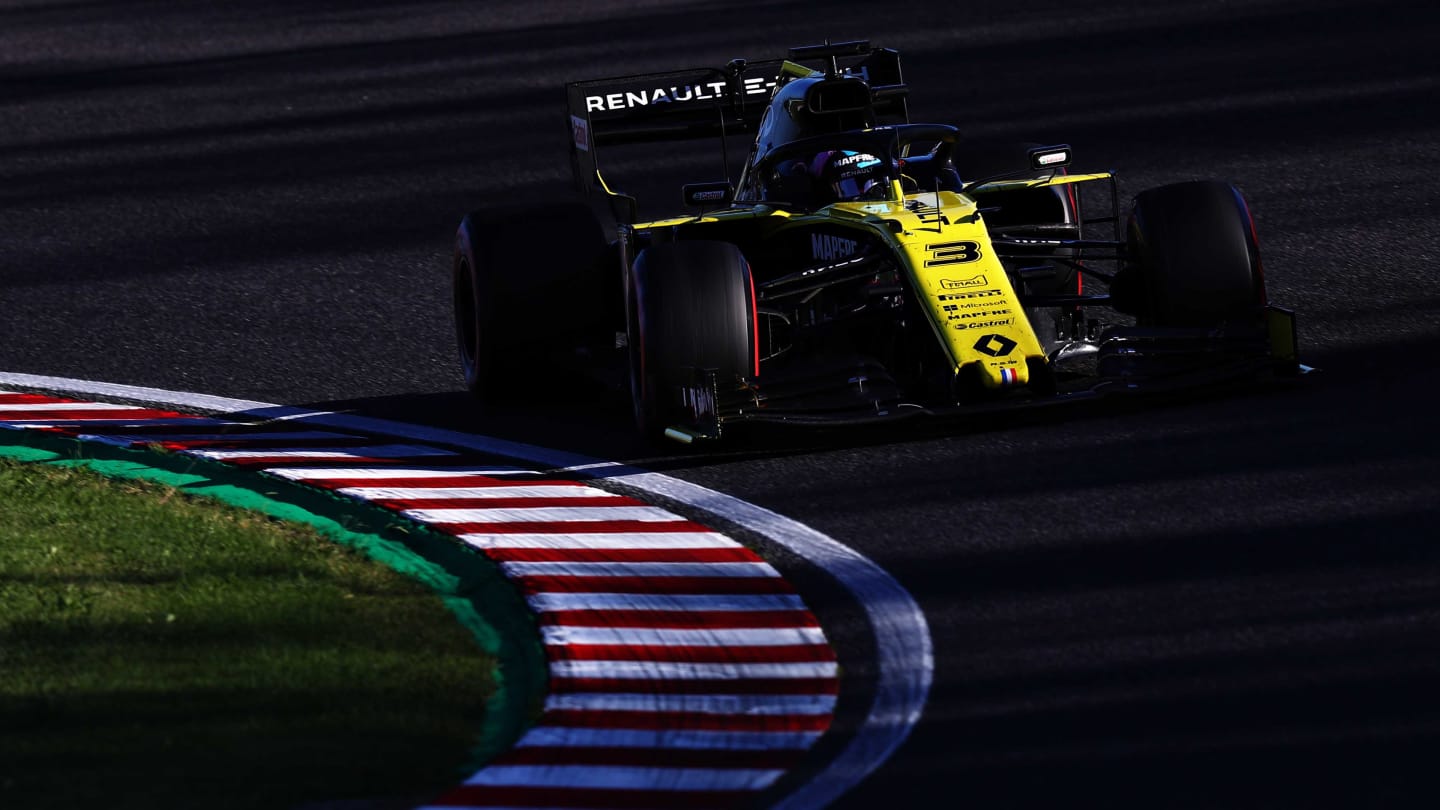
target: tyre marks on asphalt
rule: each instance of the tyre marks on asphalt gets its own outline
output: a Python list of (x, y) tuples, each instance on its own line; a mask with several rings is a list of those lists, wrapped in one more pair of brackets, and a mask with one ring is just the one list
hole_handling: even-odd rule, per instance
[(540, 720), (514, 747), (431, 805), (435, 807), (727, 807), (750, 801), (796, 763), (830, 725), (838, 693), (837, 659), (814, 616), (780, 573), (749, 549), (720, 533), (663, 509), (577, 481), (560, 479), (441, 446), (392, 442), (359, 433), (311, 430), (111, 404), (79, 402), (36, 394), (0, 392), (0, 426), (53, 432), (130, 447), (153, 446), (243, 467), (379, 505), (452, 536), (495, 560), (535, 611), (550, 670), (550, 688)]

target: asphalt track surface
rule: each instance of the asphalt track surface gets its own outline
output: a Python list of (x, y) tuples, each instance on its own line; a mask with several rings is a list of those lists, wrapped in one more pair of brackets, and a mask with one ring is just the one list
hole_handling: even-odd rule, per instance
[[(1433, 414), (1440, 399), (1440, 234), (1438, 13), (1421, 3), (1213, 2), (798, 3), (741, 3), (17, 2), (0, 2), (0, 369), (341, 409), (509, 438), (638, 464), (773, 508), (859, 550), (894, 574), (925, 608), (936, 648), (935, 683), (923, 721), (893, 759), (837, 805), (1248, 807), (1430, 807), (1440, 801), (1432, 763), (1440, 742), (1440, 452)], [(662, 455), (633, 441), (618, 409), (581, 399), (476, 418), (459, 392), (449, 317), (448, 246), (460, 214), (504, 199), (549, 199), (565, 186), (564, 80), (772, 56), (823, 39), (865, 38), (903, 51), (915, 118), (953, 122), (973, 137), (1071, 142), (1080, 168), (1115, 168), (1127, 193), (1172, 180), (1217, 176), (1237, 183), (1255, 211), (1272, 299), (1299, 311), (1305, 358), (1324, 372), (1280, 389), (928, 428), (821, 437), (778, 435), (719, 453)], [(832, 633), (863, 677), (865, 633), (837, 595)], [(664, 202), (676, 192), (638, 179), (621, 185)], [(627, 163), (634, 176), (678, 167), (658, 158)]]

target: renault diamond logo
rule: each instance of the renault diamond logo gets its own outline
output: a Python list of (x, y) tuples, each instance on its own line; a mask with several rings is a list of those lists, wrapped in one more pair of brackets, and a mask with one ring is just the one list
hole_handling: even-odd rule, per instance
[(977, 352), (993, 357), (1003, 357), (1009, 355), (1018, 345), (1015, 341), (998, 334), (987, 334), (978, 340), (973, 347)]

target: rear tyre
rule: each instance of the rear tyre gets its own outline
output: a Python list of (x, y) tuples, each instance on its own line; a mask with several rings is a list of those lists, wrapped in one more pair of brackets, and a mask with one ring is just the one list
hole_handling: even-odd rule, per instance
[(1128, 227), (1128, 262), (1111, 291), (1119, 309), (1135, 314), (1139, 324), (1172, 327), (1206, 327), (1229, 323), (1259, 323), (1265, 298), (1259, 251), (1249, 210), (1241, 194), (1230, 184), (1217, 181), (1192, 181), (1153, 188), (1136, 195)]
[(754, 328), (754, 296), (749, 266), (739, 249), (730, 243), (707, 241), (685, 241), (652, 245), (641, 252), (634, 262), (629, 283), (629, 342), (632, 397), (637, 428), (648, 437), (659, 438), (667, 427), (690, 421), (690, 413), (680, 400), (680, 389), (699, 371), (714, 370), (721, 381), (758, 372)]
[(488, 258), (482, 262), (476, 251), (478, 228), (472, 215), (466, 215), (456, 233), (452, 264), (452, 295), (458, 352), (462, 373), (468, 392), (483, 403), (489, 395), (496, 360), (501, 354), (499, 327), (495, 313), (497, 293), (492, 265)]
[(620, 316), (606, 311), (608, 277), (600, 271), (598, 258), (604, 255), (607, 239), (600, 223), (588, 208), (578, 204), (540, 207), (499, 217), (466, 216), (456, 232), (452, 263), (452, 300), (460, 366), (467, 390), (484, 406), (505, 399), (521, 399), (541, 383), (557, 381), (567, 355), (586, 342), (604, 336), (608, 317), (611, 341)]

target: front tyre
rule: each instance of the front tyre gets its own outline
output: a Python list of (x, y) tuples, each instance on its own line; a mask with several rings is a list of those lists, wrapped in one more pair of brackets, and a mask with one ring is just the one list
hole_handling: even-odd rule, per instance
[(1128, 262), (1111, 291), (1118, 309), (1135, 314), (1139, 324), (1166, 327), (1209, 327), (1224, 324), (1258, 324), (1265, 298), (1260, 256), (1249, 209), (1240, 193), (1231, 184), (1208, 180), (1173, 184), (1146, 190), (1136, 196), (1128, 227)]
[(730, 243), (707, 241), (683, 241), (651, 245), (640, 253), (632, 266), (628, 288), (631, 388), (637, 427), (646, 437), (659, 438), (667, 427), (690, 422), (692, 415), (681, 399), (681, 388), (697, 379), (697, 373), (712, 371), (721, 383), (757, 373), (754, 296), (749, 265), (738, 248)]

